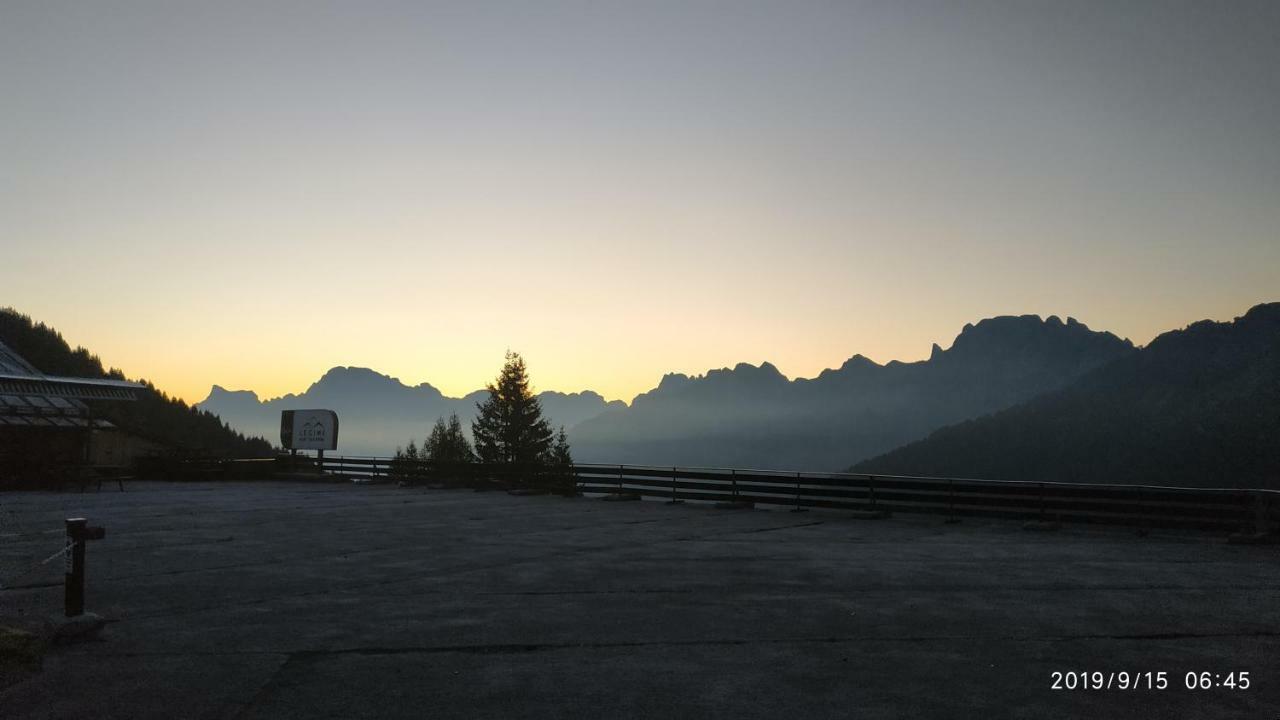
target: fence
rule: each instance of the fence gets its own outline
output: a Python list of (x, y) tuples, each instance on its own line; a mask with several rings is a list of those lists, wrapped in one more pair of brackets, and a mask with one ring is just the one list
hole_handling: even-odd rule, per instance
[[(571, 481), (584, 494), (630, 494), (648, 498), (697, 502), (734, 502), (771, 506), (942, 515), (950, 518), (977, 517), (1129, 525), (1139, 527), (1175, 527), (1223, 530), (1274, 531), (1280, 524), (1280, 492), (1267, 489), (1228, 489), (1157, 486), (986, 480), (711, 468), (660, 467), (628, 465), (576, 464)], [(323, 473), (370, 482), (398, 479), (449, 486), (504, 488), (537, 486), (549, 479), (541, 469), (471, 464), (442, 469), (424, 461), (397, 461), (386, 457), (327, 456), (319, 464)], [(234, 465), (226, 465), (223, 476), (237, 471)]]
[(390, 479), (393, 460), (389, 458), (384, 458), (364, 456), (334, 456), (325, 458), (319, 464), (324, 472), (343, 476), (348, 478), (374, 482)]
[(362, 456), (327, 456), (316, 462), (322, 471), (359, 481), (374, 482), (385, 480), (404, 480), (411, 483), (483, 488), (500, 488), (543, 487), (550, 489), (573, 491), (575, 486), (574, 474), (564, 478), (552, 468), (540, 465), (525, 465), (466, 463), (442, 465), (425, 460), (415, 460)]
[(925, 513), (959, 518), (964, 516), (1132, 525), (1142, 527), (1185, 527), (1221, 530), (1274, 528), (1280, 520), (1280, 494), (1273, 490), (1188, 488), (1144, 485), (1119, 485), (886, 476), (860, 474), (788, 472), (730, 469), (603, 465), (575, 465), (580, 488), (587, 493), (630, 493), (659, 499), (720, 502), (732, 501), (798, 508), (823, 508), (900, 513)]

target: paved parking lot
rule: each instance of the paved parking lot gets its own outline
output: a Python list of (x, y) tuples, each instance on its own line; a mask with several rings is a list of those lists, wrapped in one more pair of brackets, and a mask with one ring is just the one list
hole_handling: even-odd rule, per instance
[[(1024, 532), (1017, 523), (974, 521), (949, 526), (933, 518), (850, 519), (837, 513), (728, 511), (699, 506), (399, 488), (285, 483), (135, 484), (124, 492), (0, 494), (0, 571), (23, 567), (60, 549), (63, 517), (82, 516), (107, 528), (107, 538), (89, 545), (88, 607), (111, 620), (97, 641), (51, 648), (40, 673), (0, 691), (0, 718), (517, 718), (521, 717), (804, 718), (1000, 717), (1271, 718), (1280, 706), (1280, 573), (1277, 547), (1231, 546), (1212, 535), (1174, 534), (1141, 538), (1126, 530), (1069, 528), (1056, 532)], [(19, 624), (61, 609), (61, 565), (55, 561), (0, 592), (0, 616)], [(1053, 671), (1167, 672), (1165, 690), (1051, 690)], [(1188, 671), (1250, 673), (1249, 689), (1185, 690)]]

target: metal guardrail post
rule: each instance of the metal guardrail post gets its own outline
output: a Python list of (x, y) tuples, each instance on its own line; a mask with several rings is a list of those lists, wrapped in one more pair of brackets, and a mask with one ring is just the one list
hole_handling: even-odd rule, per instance
[(732, 496), (735, 502), (739, 499), (739, 493), (736, 478), (736, 469), (731, 469)]
[(85, 541), (105, 538), (105, 529), (100, 527), (88, 527), (86, 518), (67, 518), (65, 522), (66, 538), (64, 592), (64, 611), (66, 618), (84, 614), (85, 580)]
[(868, 476), (868, 482), (870, 502), (870, 509), (874, 512), (876, 508), (875, 485), (875, 476)]
[(1261, 536), (1268, 534), (1269, 530), (1268, 512), (1263, 493), (1254, 491), (1254, 531), (1256, 535)]
[(807, 510), (801, 507), (800, 501), (801, 489), (800, 491), (801, 477), (801, 473), (796, 471), (795, 478), (795, 506), (792, 512), (804, 512)]
[(945, 523), (952, 524), (960, 522), (955, 513), (954, 479), (948, 479), (948, 517)]
[(64, 606), (65, 616), (70, 617), (83, 614), (84, 604), (84, 547), (83, 534), (88, 521), (82, 518), (74, 518), (65, 520), (66, 544), (64, 586)]
[(1137, 492), (1138, 498), (1137, 511), (1139, 519), (1138, 523), (1139, 527), (1137, 533), (1140, 536), (1145, 536), (1149, 534), (1151, 526), (1151, 519), (1147, 511), (1147, 507), (1142, 486), (1138, 487)]
[(620, 495), (622, 492), (623, 476), (623, 472), (624, 466), (620, 464), (618, 468), (617, 485), (617, 491)]
[(668, 504), (677, 504), (683, 502), (678, 499), (677, 488), (678, 467), (672, 467), (671, 486), (672, 497)]

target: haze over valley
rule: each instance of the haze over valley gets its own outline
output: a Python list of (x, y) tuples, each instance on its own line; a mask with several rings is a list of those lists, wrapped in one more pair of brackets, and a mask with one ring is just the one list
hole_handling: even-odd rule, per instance
[[(551, 423), (566, 426), (578, 461), (589, 462), (833, 470), (923, 436), (938, 427), (1000, 409), (1063, 385), (1088, 370), (1133, 351), (1132, 344), (1109, 333), (1093, 331), (1072, 319), (1004, 316), (966, 325), (945, 350), (936, 344), (927, 361), (879, 365), (858, 354), (811, 379), (787, 379), (770, 363), (712, 370), (703, 375), (667, 374), (655, 388), (629, 403), (609, 402), (590, 390), (577, 393), (542, 392), (538, 396)], [(230, 391), (216, 385), (198, 407), (215, 413), (241, 432), (275, 439), (281, 410), (314, 407), (334, 408), (342, 419), (341, 452), (387, 456), (413, 438), (419, 442), (436, 418), (456, 413), (467, 423), (486, 394), (482, 389), (461, 398), (449, 398), (427, 383), (411, 387), (367, 368), (338, 367), (331, 370), (302, 393), (262, 401), (252, 391)]]

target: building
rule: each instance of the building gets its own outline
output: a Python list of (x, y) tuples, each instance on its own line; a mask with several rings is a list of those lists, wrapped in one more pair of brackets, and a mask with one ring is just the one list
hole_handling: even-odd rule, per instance
[[(122, 380), (49, 376), (39, 371), (4, 343), (0, 341), (0, 486), (30, 481), (38, 482), (45, 476), (75, 465), (100, 464), (123, 464), (127, 458), (108, 456), (94, 450), (95, 439), (114, 430), (113, 424), (103, 418), (95, 418), (90, 401), (135, 401), (141, 384)], [(102, 451), (110, 446), (103, 442)]]

